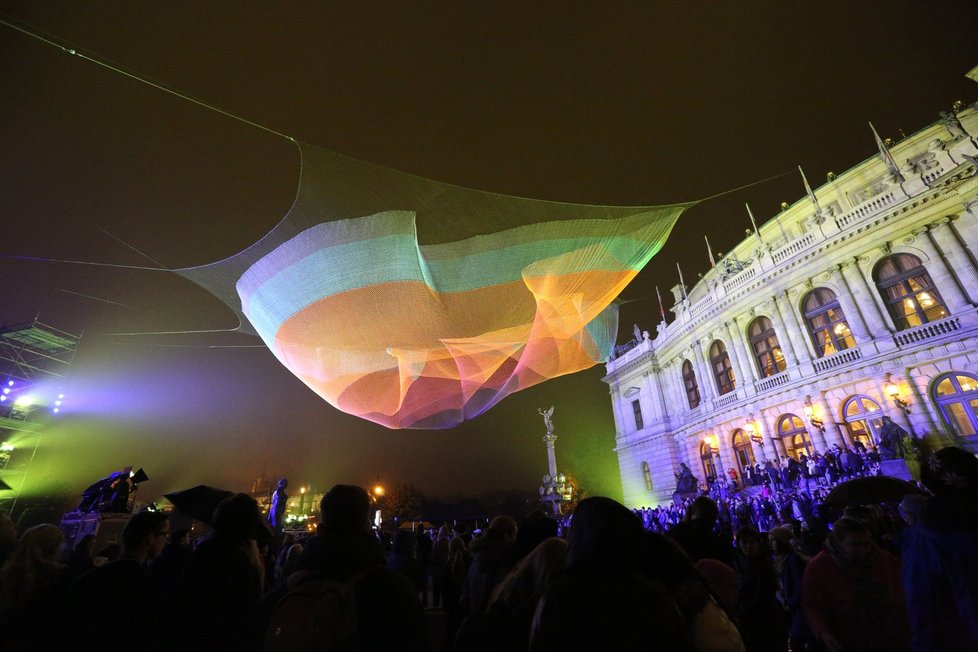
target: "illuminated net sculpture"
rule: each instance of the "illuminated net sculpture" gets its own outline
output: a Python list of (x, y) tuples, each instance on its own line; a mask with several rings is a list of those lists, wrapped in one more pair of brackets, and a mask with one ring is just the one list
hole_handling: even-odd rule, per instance
[(510, 394), (551, 378), (582, 370), (607, 359), (617, 333), (616, 297), (660, 248), (687, 204), (653, 207), (602, 207), (531, 200), (461, 188), (358, 161), (302, 144), (302, 173), (297, 196), (287, 216), (259, 242), (225, 261), (179, 271), (218, 296), (240, 315), (242, 331), (253, 329), (288, 369), (336, 408), (391, 428), (448, 428), (482, 413)]

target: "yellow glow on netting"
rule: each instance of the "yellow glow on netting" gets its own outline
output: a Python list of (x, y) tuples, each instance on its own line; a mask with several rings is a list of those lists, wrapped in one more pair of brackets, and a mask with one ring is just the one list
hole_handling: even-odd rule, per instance
[(530, 200), (461, 188), (405, 174), (301, 145), (303, 168), (296, 201), (283, 221), (258, 243), (228, 260), (179, 272), (217, 294), (242, 317), (242, 328), (254, 330), (288, 369), (336, 408), (391, 428), (448, 428), (480, 414), (510, 394), (554, 377), (580, 371), (607, 359), (617, 331), (616, 297), (661, 247), (686, 204), (657, 207), (603, 207)]

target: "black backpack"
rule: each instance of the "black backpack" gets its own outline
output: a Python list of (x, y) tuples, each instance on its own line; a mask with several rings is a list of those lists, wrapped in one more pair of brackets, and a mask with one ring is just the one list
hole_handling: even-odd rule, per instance
[(264, 652), (291, 652), (295, 650), (314, 652), (357, 652), (358, 646), (357, 606), (354, 593), (355, 585), (363, 574), (358, 574), (346, 580), (317, 576), (306, 577), (280, 600), (272, 613), (265, 635)]

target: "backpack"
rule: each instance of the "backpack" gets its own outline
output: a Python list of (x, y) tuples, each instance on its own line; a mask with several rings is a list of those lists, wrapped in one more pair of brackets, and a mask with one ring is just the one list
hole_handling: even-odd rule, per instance
[(266, 630), (264, 648), (265, 652), (290, 652), (296, 650), (305, 650), (311, 652), (356, 652), (358, 648), (357, 606), (354, 594), (355, 585), (362, 573), (345, 580), (315, 576), (310, 577), (288, 592), (278, 603), (273, 611)]

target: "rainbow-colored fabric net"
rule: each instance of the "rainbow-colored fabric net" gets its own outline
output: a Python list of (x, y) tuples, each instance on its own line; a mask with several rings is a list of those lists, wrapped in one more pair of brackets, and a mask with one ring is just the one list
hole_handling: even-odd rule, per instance
[(391, 428), (447, 428), (479, 415), (510, 394), (550, 378), (582, 370), (607, 359), (617, 333), (617, 295), (661, 247), (686, 204), (657, 207), (599, 207), (522, 199), (456, 187), (357, 161), (301, 144), (303, 167), (296, 201), (284, 220), (262, 240), (229, 260), (179, 272), (212, 291), (242, 316), (242, 329), (252, 328), (290, 371), (336, 408)]

